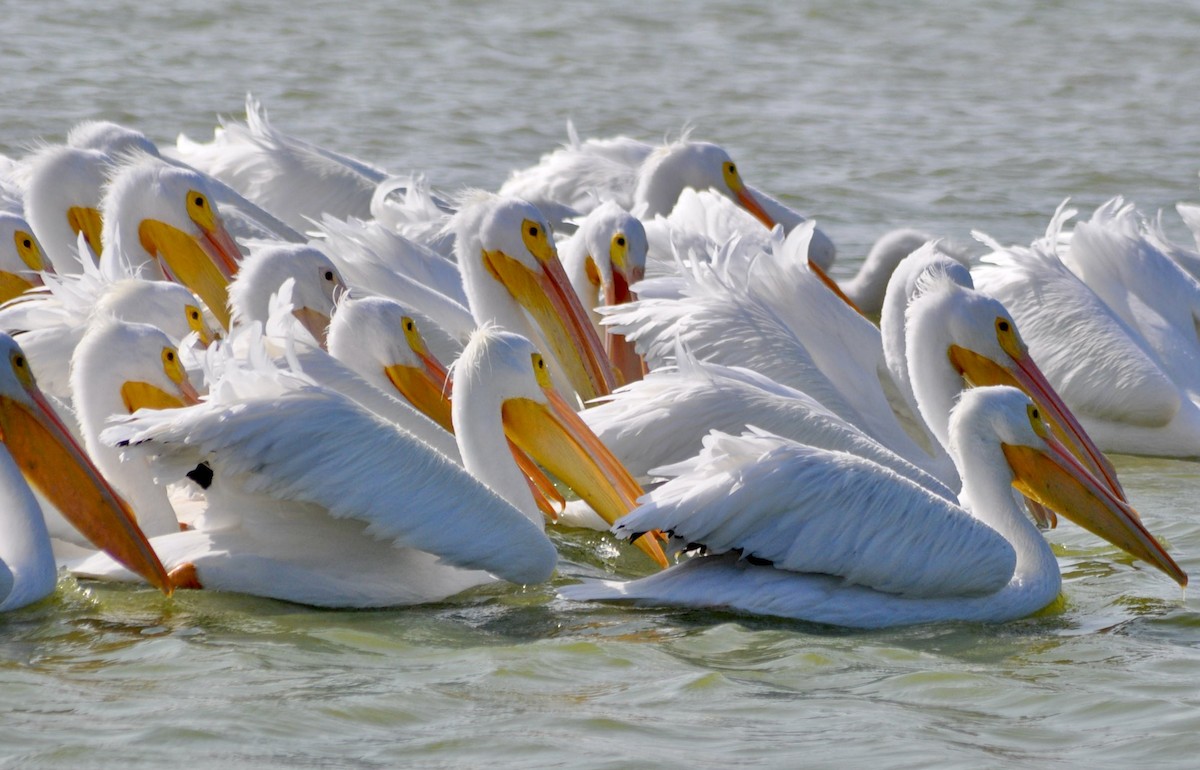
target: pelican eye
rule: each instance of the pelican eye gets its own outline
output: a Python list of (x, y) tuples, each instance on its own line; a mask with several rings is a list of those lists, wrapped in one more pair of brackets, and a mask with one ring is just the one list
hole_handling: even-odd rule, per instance
[(180, 362), (178, 354), (174, 348), (170, 347), (163, 347), (161, 355), (164, 373), (175, 383), (180, 383), (185, 379), (186, 375)]
[(1043, 439), (1047, 439), (1049, 434), (1048, 428), (1041, 417), (1039, 408), (1034, 403), (1027, 405), (1027, 412), (1031, 427), (1036, 434)]
[(27, 388), (33, 387), (33, 375), (25, 357), (22, 352), (18, 350), (13, 352), (10, 356), (10, 363), (17, 378), (22, 385)]
[(998, 342), (1003, 350), (1013, 358), (1020, 358), (1026, 355), (1025, 346), (1012, 322), (1004, 317), (997, 317), (995, 324)]
[(334, 279), (334, 275), (331, 270), (327, 270), (324, 274), (324, 279), (327, 281), (331, 281)]
[(544, 359), (540, 353), (532, 353), (531, 360), (536, 380), (541, 388), (548, 389), (552, 387), (550, 379), (549, 372)]
[(189, 190), (187, 197), (187, 208), (189, 217), (204, 231), (210, 232), (218, 225), (215, 213), (205, 194), (195, 190)]
[(40, 250), (31, 233), (17, 229), (14, 233), (14, 242), (19, 256), (25, 264), (32, 270), (43, 270), (44, 266)]
[(622, 271), (626, 269), (627, 240), (623, 233), (618, 232), (613, 236), (610, 247), (610, 260), (614, 267)]
[(419, 355), (427, 355), (427, 347), (414, 321), (411, 317), (405, 316), (402, 319), (403, 332), (410, 349)]
[(534, 257), (542, 262), (557, 258), (557, 253), (553, 243), (548, 239), (546, 230), (541, 224), (525, 218), (522, 223), (522, 238), (525, 246)]
[(725, 183), (735, 193), (739, 192), (743, 186), (737, 167), (732, 161), (726, 161), (723, 165), (722, 172)]

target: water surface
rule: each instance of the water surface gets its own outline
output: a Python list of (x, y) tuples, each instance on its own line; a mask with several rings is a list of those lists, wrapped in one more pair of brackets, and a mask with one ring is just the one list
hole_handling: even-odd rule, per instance
[[(1184, 236), (1169, 207), (1197, 198), (1200, 10), (1179, 3), (813, 2), (745, 7), (737, 2), (582, 3), (209, 2), (178, 7), (111, 0), (51, 0), (5, 8), (0, 152), (18, 156), (38, 140), (59, 141), (76, 121), (96, 117), (127, 122), (166, 145), (180, 132), (207, 138), (218, 114), (240, 115), (247, 90), (261, 98), (282, 130), (401, 172), (423, 172), (438, 188), (491, 187), (565, 140), (568, 117), (585, 137), (626, 134), (652, 142), (685, 129), (730, 148), (747, 180), (818, 218), (841, 249), (836, 274), (849, 275), (874, 239), (894, 226), (916, 226), (968, 245), (976, 228), (1006, 242), (1027, 243), (1042, 232), (1057, 203), (1069, 196), (1086, 213), (1113, 195), (1124, 194), (1149, 214), (1165, 206), (1172, 235)], [(964, 767), (1193, 766), (1200, 751), (1200, 614), (1194, 597), (1068, 524), (1051, 534), (1065, 577), (1062, 602), (1035, 617), (998, 626), (946, 624), (867, 634), (721, 613), (569, 605), (554, 599), (553, 586), (481, 589), (436, 606), (391, 611), (331, 612), (236, 596), (190, 592), (167, 601), (147, 591), (62, 581), (54, 598), (0, 618), (0, 752), (7, 766), (377, 767), (640, 767), (797, 766)], [(1200, 464), (1119, 456), (1115, 461), (1132, 500), (1189, 571), (1200, 569), (1196, 504)], [(567, 557), (555, 586), (578, 575), (644, 571), (636, 551), (614, 559), (599, 536), (554, 533)]]

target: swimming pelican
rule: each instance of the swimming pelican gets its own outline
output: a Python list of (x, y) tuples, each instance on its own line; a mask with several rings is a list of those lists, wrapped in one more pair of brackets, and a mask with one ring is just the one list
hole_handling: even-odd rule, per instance
[(165, 488), (154, 483), (151, 470), (143, 457), (133, 461), (143, 467), (143, 473), (131, 472), (132, 465), (122, 464), (119, 451), (100, 442), (100, 434), (112, 416), (130, 414), (140, 409), (167, 409), (197, 403), (199, 396), (182, 365), (177, 348), (161, 330), (145, 324), (130, 323), (102, 317), (94, 319), (76, 348), (71, 365), (71, 383), (74, 407), (88, 453), (104, 476), (129, 504), (141, 527), (150, 537), (179, 531), (179, 522)]
[(950, 418), (951, 449), (964, 483), (958, 506), (860, 457), (813, 448), (768, 435), (711, 435), (701, 455), (670, 470), (674, 477), (614, 528), (621, 535), (659, 527), (699, 554), (663, 572), (632, 582), (593, 581), (560, 589), (560, 595), (573, 600), (630, 600), (643, 604), (718, 607), (852, 627), (873, 628), (951, 620), (1000, 622), (1023, 617), (1050, 604), (1060, 592), (1061, 578), (1053, 550), (1015, 503), (1014, 487), (1185, 584), (1188, 577), (1142, 525), (1135, 511), (1113, 495), (1055, 439), (1027, 395), (1009, 387), (986, 387), (965, 392)]
[[(905, 371), (903, 383), (911, 383), (912, 401), (924, 427), (936, 439), (935, 448), (949, 448), (949, 413), (964, 387), (1006, 384), (1019, 387), (1037, 401), (1056, 433), (1119, 499), (1125, 499), (1113, 468), (1050, 386), (1025, 347), (1013, 319), (998, 301), (962, 285), (965, 269), (956, 261), (942, 258), (930, 247), (912, 255), (895, 277), (891, 300), (903, 301), (905, 293), (913, 296), (899, 322), (893, 313), (885, 317), (885, 330), (895, 323), (903, 324), (908, 347), (890, 355), (901, 360), (888, 363)], [(876, 444), (853, 422), (835, 415), (808, 394), (799, 393), (756, 372), (691, 363), (685, 350), (677, 370), (657, 371), (643, 383), (622, 389), (583, 416), (636, 476), (694, 455), (709, 428), (733, 433), (752, 425), (810, 445), (858, 454), (886, 466), (941, 495), (946, 489), (907, 469), (932, 455), (920, 449), (903, 454)], [(951, 489), (958, 489), (957, 473), (936, 476)], [(908, 289), (910, 273), (916, 284)]]
[(601, 315), (595, 309), (602, 305), (618, 305), (636, 299), (629, 287), (644, 278), (647, 247), (646, 232), (641, 222), (614, 202), (607, 202), (597, 207), (580, 221), (576, 233), (557, 243), (563, 267), (582, 305), (587, 311), (596, 333), (604, 339), (606, 350), (617, 372), (626, 383), (640, 379), (643, 373), (643, 363), (631, 344), (618, 334), (600, 326)]
[(115, 163), (139, 155), (152, 156), (172, 165), (201, 174), (205, 177), (208, 191), (223, 213), (226, 224), (234, 235), (240, 239), (275, 239), (302, 243), (305, 239), (301, 234), (217, 178), (187, 164), (183, 161), (163, 154), (155, 143), (141, 132), (130, 127), (108, 121), (84, 121), (72, 128), (67, 137), (67, 146), (103, 152)]
[[(160, 473), (181, 472), (207, 460), (214, 474), (205, 511), (191, 530), (153, 538), (155, 549), (169, 566), (192, 564), (199, 585), (323, 606), (385, 606), (434, 601), (498, 578), (518, 583), (538, 583), (550, 577), (558, 556), (543, 532), (543, 519), (522, 476), (507, 457), (506, 435), (610, 516), (619, 517), (632, 506), (623, 480), (613, 478), (614, 460), (580, 429), (578, 419), (546, 396), (549, 383), (543, 359), (526, 339), (487, 326), (474, 334), (456, 366), (455, 425), (467, 472), (407, 433), (384, 422), (335, 393), (272, 370), (227, 370), (208, 402), (183, 410), (142, 412), (105, 432), (105, 440), (157, 458)], [(74, 566), (78, 573), (129, 579), (107, 559), (98, 556)]]
[[(363, 398), (362, 390), (337, 372), (317, 351), (300, 354), (297, 359), (306, 374), (357, 400), (364, 406), (408, 430), (459, 464), (463, 462), (457, 446), (445, 447), (446, 440), (455, 430), (452, 415), (452, 378), (427, 345), (421, 329), (438, 330), (418, 313), (388, 298), (366, 296), (342, 298), (329, 331), (329, 353), (381, 393), (402, 396), (418, 413), (404, 414), (394, 408), (381, 409), (377, 397)], [(539, 509), (551, 520), (561, 523), (565, 500), (525, 451), (510, 440), (511, 454), (527, 480)], [(666, 567), (665, 557), (654, 538), (641, 538), (636, 544), (661, 566)], [(611, 525), (589, 508), (588, 513), (603, 525), (592, 528), (605, 529)], [(642, 492), (631, 484), (628, 496), (631, 504)], [(620, 474), (629, 483), (627, 471), (619, 469)]]
[(1133, 210), (1113, 204), (1100, 208), (1090, 222), (1077, 224), (1063, 253), (1058, 249), (1064, 224), (1075, 212), (1060, 205), (1044, 236), (1027, 248), (1005, 247), (988, 240), (994, 250), (972, 274), (978, 287), (1002, 300), (1020, 324), (1031, 354), (1041, 362), (1047, 377), (1101, 448), (1136, 454), (1188, 457), (1200, 455), (1200, 406), (1195, 395), (1200, 384), (1200, 349), (1192, 309), (1200, 306), (1200, 285), (1139, 233)]
[(0, 611), (12, 610), (42, 599), (54, 590), (57, 574), (49, 534), (40, 508), (28, 484), (33, 484), (89, 540), (169, 595), (167, 575), (126, 506), (97, 471), (38, 390), (29, 365), (16, 341), (6, 335), (0, 335), (0, 440), (0, 492), (5, 498), (0, 514)]

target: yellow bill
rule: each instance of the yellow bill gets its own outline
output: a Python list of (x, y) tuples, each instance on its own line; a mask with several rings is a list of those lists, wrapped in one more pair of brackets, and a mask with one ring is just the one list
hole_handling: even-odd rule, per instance
[(1000, 318), (998, 325), (1002, 347), (1012, 360), (1013, 367), (1004, 366), (986, 357), (956, 345), (950, 346), (948, 353), (951, 363), (972, 386), (1006, 385), (1018, 388), (1027, 394), (1040, 408), (1054, 434), (1097, 476), (1118, 499), (1128, 502), (1113, 466), (1095, 444), (1028, 354), (1023, 344), (1008, 327), (1008, 322)]
[(557, 360), (561, 362), (573, 387), (586, 401), (611, 392), (617, 385), (611, 364), (595, 330), (572, 288), (556, 255), (551, 252), (547, 258), (539, 257), (540, 271), (534, 272), (520, 262), (499, 251), (484, 251), (484, 262), (494, 277), (504, 284), (515, 300), (531, 314), (541, 329)]
[[(502, 406), (502, 419), (509, 439), (569, 487), (592, 507), (603, 519), (611, 524), (634, 508), (642, 490), (628, 472), (578, 416), (553, 390), (546, 389), (548, 404), (524, 398), (508, 399)], [(662, 567), (667, 567), (668, 563), (657, 540), (657, 533), (648, 533), (636, 541), (637, 545)]]
[(228, 302), (228, 284), (232, 274), (223, 272), (201, 242), (181, 230), (160, 221), (147, 219), (139, 225), (139, 237), (145, 250), (158, 259), (167, 277), (188, 287), (203, 300), (227, 331), (230, 327), (230, 312)]
[(1013, 486), (1024, 495), (1046, 506), (1136, 557), (1150, 563), (1185, 587), (1188, 581), (1187, 575), (1142, 524), (1136, 511), (1113, 493), (1109, 486), (1086, 469), (1074, 453), (1050, 433), (1043, 435), (1049, 451), (1024, 446), (1000, 445), (1015, 476)]
[(167, 595), (171, 594), (172, 588), (166, 572), (127, 505), (103, 478), (39, 392), (30, 387), (27, 391), (33, 400), (33, 407), (6, 396), (0, 396), (0, 432), (7, 447), (25, 476), (88, 540)]

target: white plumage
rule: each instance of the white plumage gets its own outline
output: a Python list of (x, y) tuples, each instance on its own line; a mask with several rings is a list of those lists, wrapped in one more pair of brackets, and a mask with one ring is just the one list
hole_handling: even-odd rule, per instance
[[(1027, 248), (992, 245), (995, 249), (973, 273), (980, 288), (1001, 299), (1019, 322), (1031, 352), (1042, 365), (1046, 375), (1101, 447), (1114, 451), (1171, 456), (1200, 455), (1200, 410), (1195, 395), (1200, 387), (1200, 350), (1194, 318), (1200, 309), (1200, 284), (1160, 251), (1139, 227), (1134, 210), (1116, 200), (1098, 210), (1091, 221), (1078, 224), (1069, 239), (1061, 237), (1063, 225), (1075, 213), (1060, 206), (1044, 237)], [(1060, 258), (1058, 242), (1067, 241)]]
[(740, 437), (712, 434), (699, 457), (672, 468), (674, 478), (648, 494), (642, 506), (613, 528), (622, 535), (657, 527), (675, 534), (681, 544), (704, 553), (662, 573), (631, 582), (593, 581), (560, 590), (569, 599), (633, 600), (642, 603), (727, 608), (855, 627), (880, 627), (949, 619), (1001, 621), (1024, 616), (1054, 600), (1061, 583), (1053, 552), (1017, 506), (1010, 486), (1030, 475), (1031, 457), (1054, 458), (1072, 471), (1093, 497), (1073, 498), (1078, 508), (1059, 511), (1081, 520), (1107, 514), (1130, 534), (1121, 547), (1141, 548), (1162, 569), (1184, 583), (1187, 578), (1148, 535), (1131, 510), (1111, 497), (1095, 505), (1099, 483), (1079, 470), (1064, 449), (1056, 449), (1029, 398), (1013, 388), (982, 388), (965, 392), (951, 419), (952, 451), (964, 481), (960, 508), (877, 465), (849, 455), (810, 448), (757, 432)]

